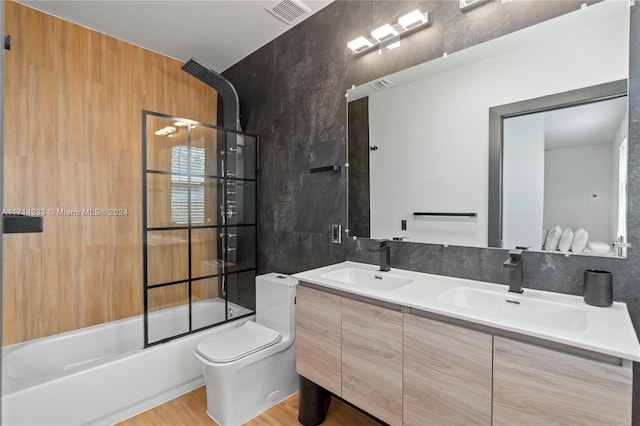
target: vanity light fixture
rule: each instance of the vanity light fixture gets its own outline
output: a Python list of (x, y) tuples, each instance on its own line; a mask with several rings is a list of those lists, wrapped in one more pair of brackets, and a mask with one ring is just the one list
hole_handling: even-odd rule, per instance
[(386, 24), (376, 29), (371, 32), (371, 36), (379, 42), (383, 42), (388, 40), (400, 34), (389, 24)]
[(459, 9), (462, 11), (466, 10), (472, 7), (472, 6), (476, 6), (480, 4), (489, 1), (487, 0), (459, 0)]
[(372, 44), (369, 40), (362, 36), (361, 36), (356, 39), (352, 41), (347, 44), (348, 48), (352, 50), (354, 54), (356, 54), (373, 47), (373, 42)]
[(354, 55), (367, 52), (376, 47), (380, 50), (383, 48), (392, 49), (399, 46), (401, 37), (428, 26), (428, 13), (423, 13), (417, 9), (399, 18), (397, 23), (393, 25), (387, 23), (371, 31), (372, 38), (369, 39), (363, 36), (358, 37), (347, 44), (348, 48), (352, 51)]
[(417, 9), (403, 16), (398, 19), (398, 23), (403, 27), (406, 32), (421, 25), (426, 24), (428, 20), (426, 14), (423, 14)]

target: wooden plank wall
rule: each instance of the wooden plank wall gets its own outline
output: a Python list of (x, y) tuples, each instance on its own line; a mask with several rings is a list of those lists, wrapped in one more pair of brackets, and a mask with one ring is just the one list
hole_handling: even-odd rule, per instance
[(142, 171), (141, 110), (145, 109), (215, 124), (217, 97), (215, 91), (181, 70), (180, 62), (98, 33), (12, 2), (6, 2), (6, 33), (12, 35), (12, 49), (6, 52), (5, 192), (5, 209), (67, 209), (114, 208), (127, 209), (127, 215), (107, 217), (69, 217), (46, 214), (43, 234), (4, 235), (3, 346), (142, 313)]

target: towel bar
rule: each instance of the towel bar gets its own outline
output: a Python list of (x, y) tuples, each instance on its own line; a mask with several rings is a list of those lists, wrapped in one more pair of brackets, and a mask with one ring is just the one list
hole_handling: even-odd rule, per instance
[(329, 171), (333, 172), (337, 172), (341, 170), (341, 166), (337, 165), (333, 165), (329, 166), (312, 168), (310, 169), (310, 173), (316, 173)]
[(457, 213), (453, 212), (449, 213), (441, 212), (414, 212), (413, 215), (416, 216), (437, 216), (458, 217), (477, 217), (477, 213)]

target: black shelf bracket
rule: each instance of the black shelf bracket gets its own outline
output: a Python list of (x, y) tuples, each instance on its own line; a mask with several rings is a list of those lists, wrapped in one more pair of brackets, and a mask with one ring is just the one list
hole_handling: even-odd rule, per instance
[(329, 166), (312, 168), (310, 169), (310, 173), (331, 172), (338, 172), (343, 168), (339, 165), (333, 165)]

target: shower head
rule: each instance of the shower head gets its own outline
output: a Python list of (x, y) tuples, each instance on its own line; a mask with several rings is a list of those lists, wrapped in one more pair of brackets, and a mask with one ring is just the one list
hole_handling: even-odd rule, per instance
[(182, 70), (197, 78), (217, 91), (222, 101), (224, 112), (224, 127), (232, 130), (242, 131), (239, 120), (239, 102), (237, 93), (233, 85), (228, 80), (218, 73), (206, 67), (193, 57), (182, 66)]

